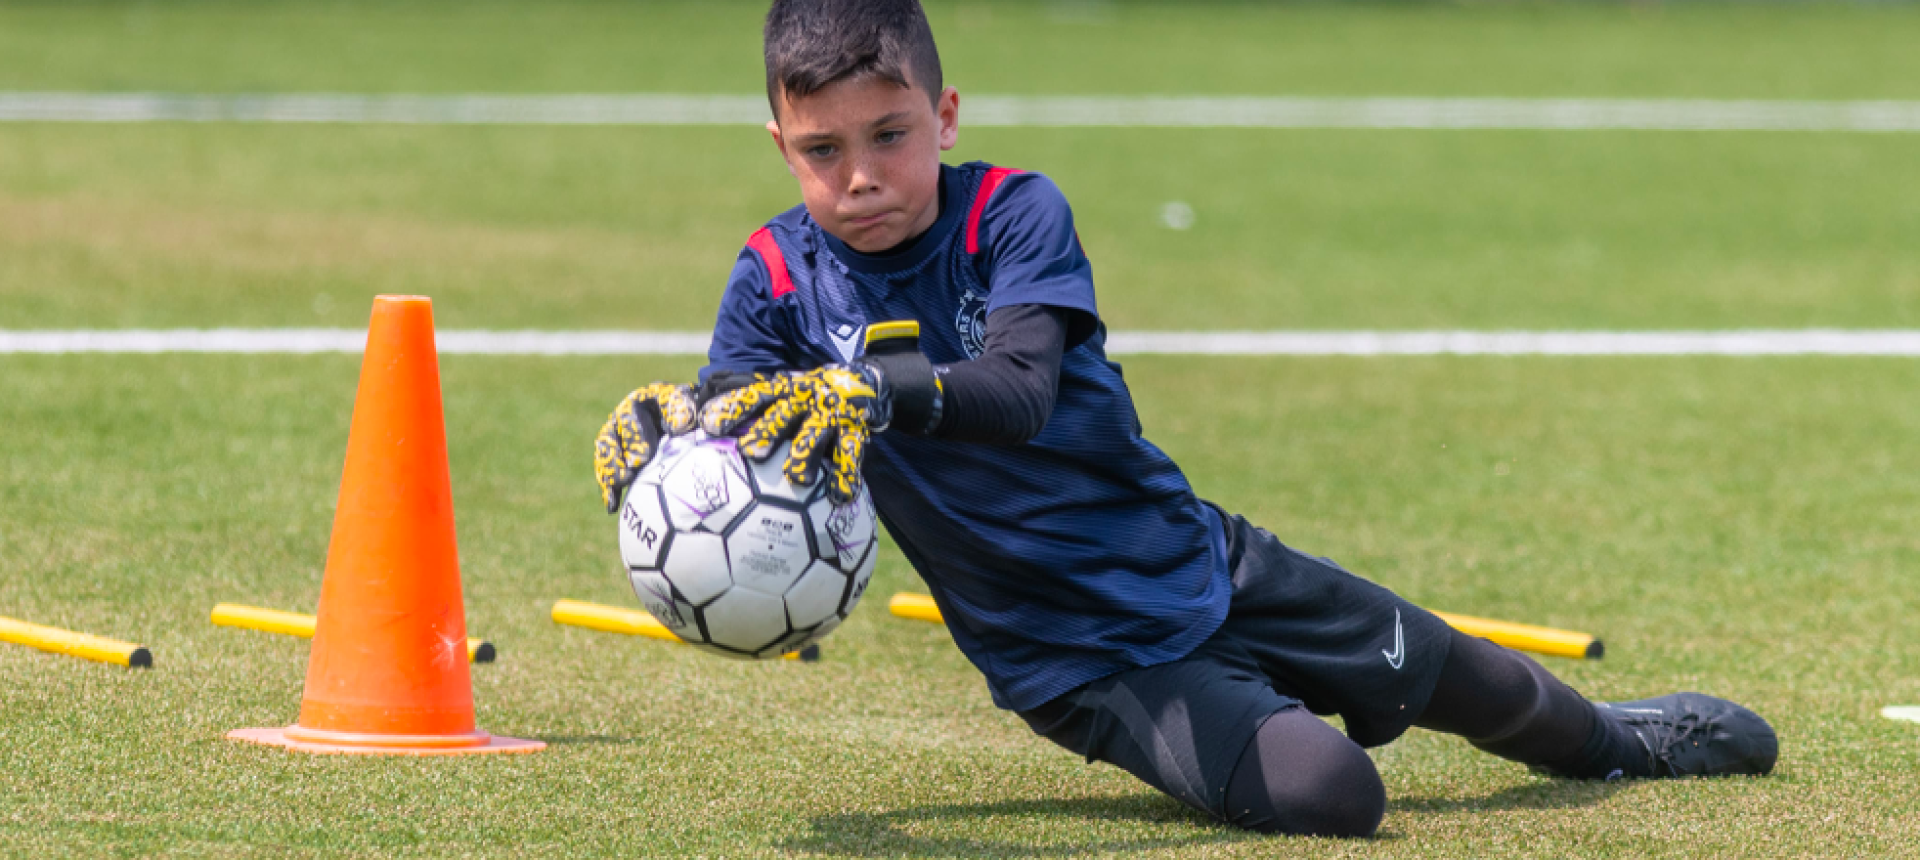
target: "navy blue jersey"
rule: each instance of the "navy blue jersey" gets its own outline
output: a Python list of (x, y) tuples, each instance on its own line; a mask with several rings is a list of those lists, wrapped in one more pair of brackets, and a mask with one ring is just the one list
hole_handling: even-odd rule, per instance
[[(1024, 711), (1107, 674), (1182, 658), (1222, 625), (1231, 593), (1222, 525), (1167, 455), (1145, 440), (1120, 368), (1104, 355), (1104, 328), (1063, 354), (1056, 406), (1040, 435), (1021, 445), (987, 445), (892, 433), (876, 434), (863, 470), (882, 522), (936, 598), (957, 645), (984, 674), (997, 706)], [(752, 236), (737, 261), (721, 306), (703, 382), (712, 372), (806, 369), (857, 358), (868, 322), (913, 319), (921, 324), (921, 349), (935, 365), (965, 361), (982, 353), (986, 315), (1004, 305), (1041, 304), (1097, 315), (1090, 264), (1080, 248), (1069, 207), (1058, 188), (1042, 175), (974, 164), (943, 168), (942, 212), (932, 228), (908, 247), (880, 257), (856, 252), (818, 226), (800, 206), (781, 214)]]

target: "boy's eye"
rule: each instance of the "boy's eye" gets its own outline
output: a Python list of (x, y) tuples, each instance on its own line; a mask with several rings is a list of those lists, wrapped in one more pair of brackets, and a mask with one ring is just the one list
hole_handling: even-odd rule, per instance
[(879, 132), (876, 136), (876, 142), (883, 144), (889, 144), (897, 141), (905, 136), (905, 131), (894, 129)]
[(821, 144), (806, 149), (805, 154), (812, 158), (819, 159), (830, 157), (836, 150), (834, 146), (829, 144)]

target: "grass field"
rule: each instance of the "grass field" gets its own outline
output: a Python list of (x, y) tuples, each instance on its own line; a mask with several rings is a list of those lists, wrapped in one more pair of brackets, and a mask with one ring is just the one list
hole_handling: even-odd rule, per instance
[(628, 604), (605, 520), (585, 478), (582, 428), (598, 421), (609, 387), (689, 371), (689, 364), (448, 358), (445, 379), (470, 628), (502, 645), (501, 662), (474, 671), (483, 727), (552, 740), (550, 751), (530, 758), (439, 762), (312, 759), (231, 744), (225, 729), (291, 721), (305, 663), (301, 642), (207, 626), (206, 609), (223, 598), (296, 608), (314, 605), (355, 370), (353, 359), (9, 358), (0, 401), (5, 427), (0, 606), (45, 621), (143, 636), (160, 658), (157, 670), (137, 673), (1, 649), (0, 839), (12, 853), (293, 855), (870, 854), (1191, 853), (1522, 856), (1578, 847), (1595, 855), (1885, 853), (1920, 838), (1920, 812), (1907, 789), (1920, 754), (1910, 727), (1876, 719), (1880, 704), (1920, 698), (1904, 593), (1920, 551), (1907, 514), (1920, 504), (1912, 364), (1837, 360), (1134, 360), (1128, 366), (1151, 432), (1186, 466), (1201, 492), (1430, 605), (1596, 630), (1614, 646), (1602, 664), (1551, 663), (1594, 695), (1628, 697), (1693, 686), (1748, 700), (1780, 725), (1783, 766), (1771, 780), (1601, 787), (1559, 784), (1421, 732), (1378, 753), (1395, 802), (1380, 841), (1340, 846), (1249, 839), (1206, 824), (1113, 770), (1085, 767), (987, 705), (980, 681), (937, 628), (887, 617), (879, 598), (915, 583), (895, 555), (883, 564), (871, 598), (815, 665), (736, 665), (672, 646), (556, 628), (543, 611), (557, 595)]
[[(1049, 172), (1069, 195), (1100, 282), (1102, 309), (1112, 326), (1130, 328), (1686, 328), (1920, 325), (1920, 162), (1910, 136), (1723, 134), (964, 129), (960, 155)], [(709, 328), (736, 251), (764, 219), (796, 203), (792, 181), (763, 132), (751, 129), (587, 129), (0, 125), (0, 293), (11, 326), (364, 325), (371, 294), (413, 290), (437, 296), (444, 325), (496, 328)], [(1176, 199), (1195, 209), (1195, 227), (1180, 233), (1161, 226), (1160, 207)]]
[[(1410, 3), (1108, 2), (1104, 0), (945, 2), (926, 3), (949, 78), (981, 93), (1255, 93), (1353, 95), (1677, 96), (1729, 98), (1920, 98), (1920, 60), (1910, 48), (1920, 11), (1906, 4), (1788, 4)], [(767, 4), (754, 0), (710, 0), (698, 3), (553, 0), (534, 7), (498, 0), (458, 4), (449, 0), (317, 0), (264, 4), (232, 0), (168, 2), (13, 0), (0, 8), (0, 54), (18, 60), (0, 67), (0, 89), (251, 92), (311, 91), (384, 92), (754, 92), (763, 85), (758, 28)]]
[[(890, 547), (869, 598), (813, 665), (736, 665), (673, 646), (556, 627), (545, 617), (555, 597), (632, 605), (586, 466), (591, 436), (614, 399), (639, 382), (690, 375), (692, 359), (445, 358), (443, 369), (469, 628), (501, 646), (500, 662), (473, 671), (482, 728), (552, 743), (537, 756), (433, 761), (304, 758), (223, 741), (226, 730), (293, 721), (307, 654), (301, 641), (210, 627), (205, 613), (222, 599), (303, 610), (316, 603), (358, 364), (347, 356), (0, 356), (0, 614), (143, 640), (159, 665), (138, 673), (0, 646), (0, 857), (1149, 856), (1551, 857), (1920, 855), (1920, 727), (1878, 719), (1883, 705), (1920, 702), (1920, 660), (1910, 616), (1920, 490), (1920, 365), (1909, 360), (1664, 358), (1132, 358), (1125, 363), (1150, 438), (1172, 452), (1203, 495), (1434, 608), (1592, 630), (1609, 642), (1605, 662), (1547, 664), (1597, 698), (1633, 698), (1687, 687), (1741, 699), (1776, 722), (1781, 767), (1768, 780), (1616, 785), (1556, 783), (1423, 731), (1375, 752), (1393, 800), (1380, 839), (1353, 843), (1262, 839), (1215, 826), (1110, 768), (1085, 766), (998, 711), (942, 629), (888, 617), (884, 596), (921, 586)], [(1920, 327), (1920, 142), (1897, 135), (967, 129), (959, 154), (1048, 171), (1070, 194), (1116, 329)], [(795, 195), (766, 141), (753, 129), (589, 129), (0, 124), (0, 328), (361, 325), (375, 292), (427, 292), (444, 327), (701, 329), (742, 238)], [(950, 76), (966, 92), (1920, 98), (1920, 10), (1897, 6), (1052, 4), (935, 4)], [(460, 92), (753, 92), (758, 81), (753, 4), (258, 4), (0, 4), (0, 90)], [(1156, 217), (1170, 199), (1194, 206), (1194, 229), (1171, 232)]]

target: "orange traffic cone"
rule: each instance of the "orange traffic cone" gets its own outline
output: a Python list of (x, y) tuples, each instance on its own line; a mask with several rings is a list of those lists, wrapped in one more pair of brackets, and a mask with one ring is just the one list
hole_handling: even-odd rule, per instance
[(475, 728), (431, 303), (426, 297), (379, 296), (374, 303), (299, 719), (293, 727), (234, 730), (227, 737), (308, 752), (425, 755), (538, 751), (545, 743), (492, 736)]

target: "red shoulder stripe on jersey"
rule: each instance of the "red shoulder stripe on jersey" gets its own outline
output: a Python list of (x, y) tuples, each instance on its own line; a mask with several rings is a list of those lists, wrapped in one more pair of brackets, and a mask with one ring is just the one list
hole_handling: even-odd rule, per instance
[(999, 184), (1008, 176), (1025, 172), (1017, 169), (999, 167), (989, 169), (983, 178), (972, 204), (968, 219), (966, 237), (966, 252), (970, 254), (978, 253), (978, 235), (980, 223), (988, 202)]
[(771, 299), (777, 299), (794, 291), (795, 287), (792, 281), (781, 250), (772, 235), (769, 227), (763, 227), (749, 237), (747, 245), (759, 255), (771, 279)]

